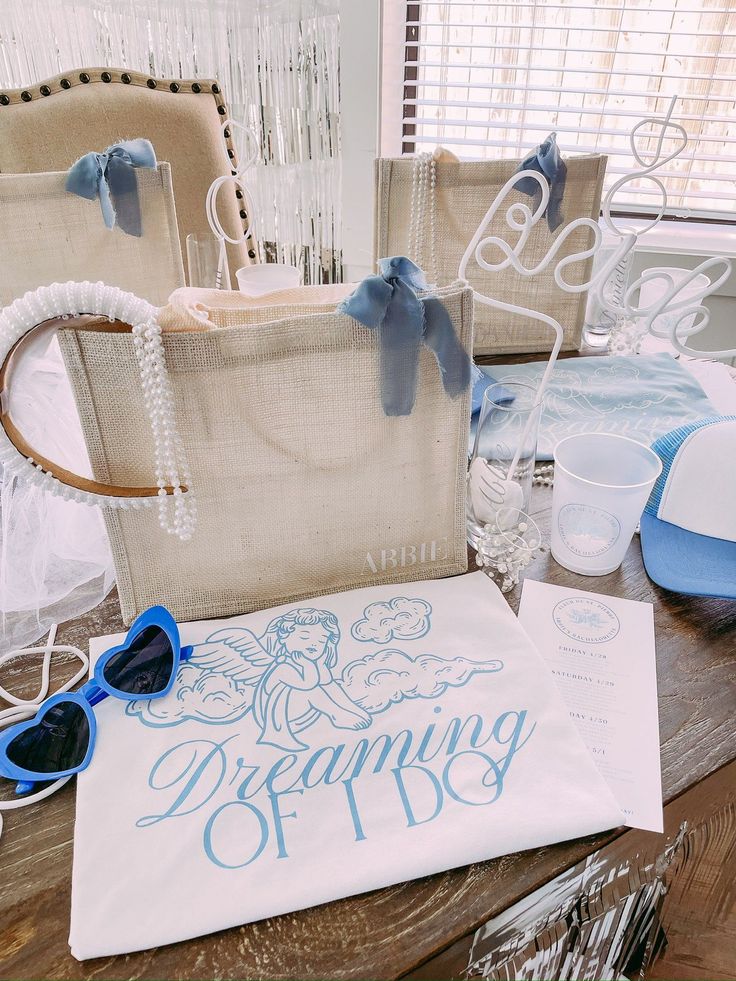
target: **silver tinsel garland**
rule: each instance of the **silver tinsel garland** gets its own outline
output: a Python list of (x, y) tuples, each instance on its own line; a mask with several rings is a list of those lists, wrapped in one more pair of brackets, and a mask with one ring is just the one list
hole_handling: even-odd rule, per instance
[(252, 128), (261, 140), (261, 158), (252, 171), (257, 234), (263, 258), (302, 266), (306, 282), (341, 281), (338, 0), (129, 0), (121, 5), (104, 0), (6, 0), (0, 22), (0, 88), (19, 88), (77, 67), (124, 67), (163, 77), (218, 78), (234, 118)]

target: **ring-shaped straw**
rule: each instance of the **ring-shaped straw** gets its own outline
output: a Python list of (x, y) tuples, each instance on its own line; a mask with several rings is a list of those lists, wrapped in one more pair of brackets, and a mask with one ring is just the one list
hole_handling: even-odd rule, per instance
[[(246, 152), (243, 162), (239, 163), (234, 173), (220, 176), (213, 181), (208, 190), (205, 202), (206, 217), (211, 230), (219, 242), (219, 251), (216, 284), (217, 289), (222, 288), (222, 282), (226, 265), (226, 243), (237, 245), (245, 241), (251, 236), (253, 229), (253, 201), (244, 180), (244, 174), (257, 161), (260, 151), (260, 145), (256, 134), (249, 127), (226, 118), (222, 124), (223, 141), (227, 139), (225, 132), (231, 133), (236, 129), (241, 131), (245, 138)], [(232, 237), (226, 232), (217, 211), (217, 201), (220, 190), (225, 184), (233, 184), (241, 193), (247, 209), (248, 223), (239, 237)]]

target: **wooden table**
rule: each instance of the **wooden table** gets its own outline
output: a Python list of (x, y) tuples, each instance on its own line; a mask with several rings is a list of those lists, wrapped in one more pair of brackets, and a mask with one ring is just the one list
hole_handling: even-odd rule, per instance
[[(151, 951), (79, 963), (71, 957), (68, 947), (74, 796), (73, 782), (47, 801), (7, 816), (0, 847), (0, 978), (399, 978), (446, 978), (463, 976), (474, 929), (514, 902), (613, 839), (648, 833), (619, 831), (508, 856), (281, 917)], [(736, 660), (736, 602), (685, 597), (663, 591), (649, 580), (643, 567), (639, 543), (635, 538), (619, 571), (592, 581), (563, 570), (544, 550), (528, 572), (528, 577), (655, 604), (663, 792), (666, 803), (698, 784), (721, 787), (735, 784), (715, 772), (735, 756), (734, 667)], [(93, 612), (59, 628), (59, 642), (70, 642), (86, 649), (88, 637), (123, 630), (114, 592)], [(531, 509), (548, 542), (551, 489), (535, 487)], [(17, 661), (3, 683), (14, 690), (35, 675)], [(512, 608), (517, 609), (520, 589), (508, 595)]]

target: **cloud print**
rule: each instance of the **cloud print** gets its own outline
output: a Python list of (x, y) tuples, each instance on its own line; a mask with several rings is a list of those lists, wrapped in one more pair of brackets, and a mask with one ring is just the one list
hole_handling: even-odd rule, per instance
[(430, 616), (432, 609), (429, 603), (417, 598), (397, 597), (387, 602), (375, 602), (366, 607), (363, 619), (355, 622), (351, 630), (352, 636), (360, 641), (384, 644), (396, 639), (407, 640), (420, 638), (426, 635), (430, 628)]
[(185, 664), (180, 668), (174, 687), (168, 695), (159, 699), (131, 701), (126, 708), (126, 714), (139, 717), (144, 724), (154, 727), (174, 726), (188, 720), (194, 720), (212, 724), (232, 722), (244, 715), (250, 706), (249, 695), (238, 690), (233, 681), (221, 674), (206, 673), (191, 665)]
[(423, 698), (435, 698), (441, 695), (450, 687), (460, 687), (467, 683), (473, 674), (495, 672), (504, 668), (501, 660), (478, 662), (461, 657), (446, 659), (430, 654), (423, 654), (413, 658), (399, 650), (384, 650), (352, 662), (345, 668), (341, 680), (342, 686), (350, 697), (369, 713), (375, 714), (404, 699)]

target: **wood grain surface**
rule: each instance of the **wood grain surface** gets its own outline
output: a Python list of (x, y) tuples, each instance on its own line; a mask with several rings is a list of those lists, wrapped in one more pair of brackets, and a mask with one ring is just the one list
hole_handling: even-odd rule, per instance
[[(71, 958), (68, 947), (74, 796), (73, 781), (50, 799), (7, 816), (0, 846), (0, 978), (119, 978), (396, 978), (411, 972), (421, 977), (421, 965), (451, 948), (468, 951), (468, 936), (484, 921), (623, 832), (615, 832), (496, 859), (326, 905), (147, 952), (80, 963)], [(528, 577), (655, 604), (663, 790), (665, 801), (671, 800), (735, 757), (734, 668), (736, 660), (736, 602), (691, 598), (664, 592), (646, 577), (636, 537), (619, 571), (592, 580), (565, 571), (543, 550), (528, 571)], [(93, 612), (59, 628), (58, 640), (85, 648), (89, 637), (123, 629), (114, 592)], [(18, 660), (3, 670), (3, 684), (19, 693), (38, 674)], [(551, 489), (535, 487), (532, 510), (548, 542)], [(509, 594), (510, 605), (517, 609), (520, 589)]]
[[(668, 888), (662, 920), (668, 939), (667, 953), (662, 964), (653, 965), (645, 976), (652, 981), (674, 981), (675, 977), (715, 981), (734, 976), (736, 946), (729, 943), (732, 923), (736, 926), (736, 905), (732, 906), (734, 857), (733, 824), (729, 819), (736, 802), (736, 765), (736, 760), (721, 768), (680, 795), (664, 809), (664, 832), (660, 834), (631, 829), (598, 851), (595, 857), (595, 876), (599, 881), (608, 873), (622, 867), (642, 869), (652, 864), (677, 837), (682, 825), (686, 825), (691, 841), (683, 871), (680, 853), (667, 874)], [(470, 977), (477, 977), (482, 972), (477, 960), (494, 948), (485, 935), (477, 944), (472, 934), (457, 942), (407, 976), (405, 981), (442, 981), (465, 977), (471, 963)], [(544, 919), (556, 907), (547, 894), (537, 898), (538, 906), (528, 918)], [(575, 882), (578, 887), (586, 862), (561, 875), (562, 882)], [(595, 962), (597, 951), (589, 950), (587, 954), (584, 977), (598, 977)], [(715, 818), (723, 831), (723, 835), (701, 834)], [(690, 967), (690, 974), (663, 973), (673, 964)], [(497, 968), (492, 977), (504, 976), (503, 969)], [(585, 876), (590, 889), (590, 868)], [(617, 896), (627, 895), (623, 887)], [(557, 902), (561, 891), (558, 883)]]

